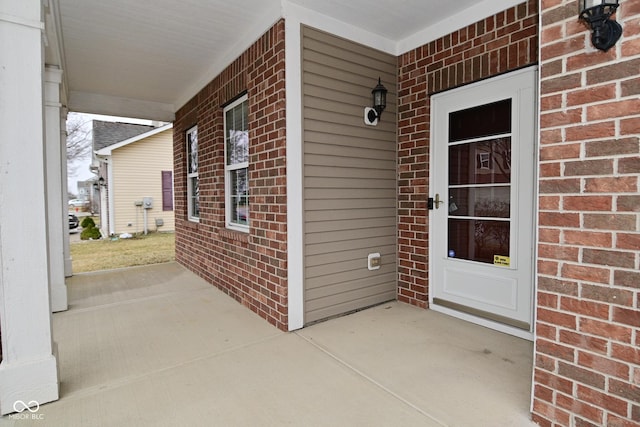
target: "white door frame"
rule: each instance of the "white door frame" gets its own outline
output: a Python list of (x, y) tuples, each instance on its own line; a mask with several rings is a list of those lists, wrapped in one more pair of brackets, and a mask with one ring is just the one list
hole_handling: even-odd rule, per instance
[[(531, 170), (525, 172), (530, 174), (532, 188), (531, 201), (528, 214), (532, 215), (530, 240), (531, 250), (531, 287), (529, 299), (530, 309), (529, 330), (522, 329), (508, 324), (475, 315), (446, 306), (434, 304), (434, 281), (435, 273), (434, 266), (436, 257), (443, 255), (438, 253), (438, 244), (441, 240), (443, 235), (446, 239), (446, 230), (437, 230), (435, 223), (435, 208), (429, 216), (429, 273), (429, 281), (430, 285), (429, 296), (430, 309), (496, 330), (526, 339), (532, 340), (535, 314), (535, 283), (536, 253), (535, 242), (537, 219), (535, 215), (537, 189), (535, 168), (537, 156), (537, 134), (536, 95), (537, 83), (533, 83), (533, 95), (534, 104), (531, 118), (535, 130), (532, 143), (530, 165)], [(430, 188), (430, 197), (435, 197), (435, 193), (446, 194), (447, 183), (438, 183), (435, 172), (436, 152), (436, 138), (435, 129), (444, 123), (436, 123), (443, 120), (436, 111), (432, 103), (431, 114), (430, 141), (430, 160), (431, 164), (429, 168)], [(528, 67), (523, 69), (451, 90), (445, 93), (451, 94), (476, 88), (498, 81), (527, 74), (537, 82), (537, 67)], [(484, 100), (477, 100), (477, 105), (485, 104)], [(495, 101), (495, 99), (487, 99), (486, 104)], [(447, 203), (439, 209), (447, 209)]]

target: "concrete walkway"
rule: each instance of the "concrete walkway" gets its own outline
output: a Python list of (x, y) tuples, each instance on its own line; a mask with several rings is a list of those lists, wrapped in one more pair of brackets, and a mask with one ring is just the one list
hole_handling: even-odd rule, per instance
[(176, 263), (77, 275), (67, 281), (71, 309), (54, 315), (54, 337), (58, 344), (61, 382), (61, 400), (40, 407), (36, 417), (27, 420), (9, 416), (0, 419), (0, 425), (29, 426), (487, 426), (530, 426), (529, 410), (532, 351), (531, 343), (429, 311), (394, 302), (318, 324), (293, 333), (282, 332)]

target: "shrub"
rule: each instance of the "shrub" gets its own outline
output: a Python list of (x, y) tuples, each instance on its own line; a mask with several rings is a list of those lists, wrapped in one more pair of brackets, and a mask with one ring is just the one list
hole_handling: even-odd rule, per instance
[(80, 224), (82, 228), (93, 228), (95, 227), (95, 223), (93, 219), (90, 217), (85, 217)]
[(90, 217), (86, 217), (82, 220), (81, 225), (83, 229), (80, 236), (81, 240), (87, 240), (92, 239), (96, 240), (101, 238), (100, 230), (96, 226), (94, 220)]
[(81, 240), (87, 240), (92, 239), (96, 240), (101, 238), (101, 234), (99, 230), (99, 229), (94, 226), (92, 227), (84, 228), (80, 236)]

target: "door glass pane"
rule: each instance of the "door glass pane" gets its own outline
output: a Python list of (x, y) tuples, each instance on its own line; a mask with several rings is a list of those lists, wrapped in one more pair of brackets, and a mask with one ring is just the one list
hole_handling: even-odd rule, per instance
[(510, 183), (511, 179), (511, 137), (503, 137), (484, 141), (451, 145), (449, 149), (449, 185), (455, 185)]
[(448, 257), (492, 264), (496, 263), (496, 257), (510, 259), (511, 211), (511, 111), (511, 99), (449, 113), (449, 139), (448, 236)]
[(450, 218), (448, 221), (448, 256), (451, 258), (457, 258), (486, 263), (494, 264), (495, 256), (504, 256), (508, 257), (510, 253), (510, 221), (474, 220), (476, 219), (454, 219)]
[(450, 113), (449, 122), (449, 140), (453, 142), (458, 141), (495, 135), (503, 134), (511, 132), (511, 99), (508, 99), (500, 101)]
[(476, 187), (454, 188), (450, 189), (449, 198), (449, 211), (450, 215), (455, 216), (489, 217), (506, 218), (510, 218), (510, 186), (492, 186), (488, 187)]

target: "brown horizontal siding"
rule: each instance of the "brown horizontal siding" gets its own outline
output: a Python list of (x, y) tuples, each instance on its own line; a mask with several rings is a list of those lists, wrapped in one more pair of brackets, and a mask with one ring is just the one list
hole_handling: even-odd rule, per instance
[[(395, 160), (396, 58), (377, 51), (309, 28), (303, 28), (303, 81), (305, 272), (305, 323), (311, 322), (395, 298), (396, 276), (396, 253), (395, 244), (396, 222), (396, 165)], [(371, 92), (379, 75), (389, 91), (387, 108), (377, 127), (364, 125), (364, 107), (371, 105)], [(376, 271), (367, 270), (367, 255), (374, 252), (382, 253), (383, 267)]]

